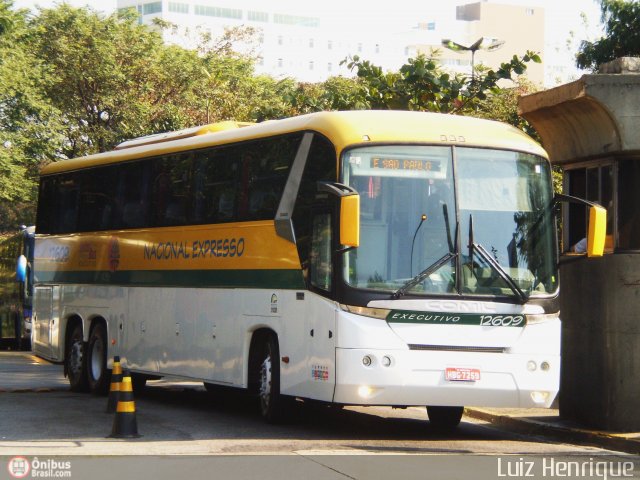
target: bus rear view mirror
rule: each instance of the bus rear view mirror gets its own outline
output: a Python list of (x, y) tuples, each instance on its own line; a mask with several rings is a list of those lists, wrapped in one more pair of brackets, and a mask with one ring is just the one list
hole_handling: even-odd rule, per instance
[(340, 198), (340, 244), (348, 247), (355, 248), (359, 246), (359, 239), (360, 225), (359, 221), (360, 217), (360, 201), (358, 192), (352, 187), (339, 183), (333, 182), (321, 181), (317, 183), (318, 191), (327, 192)]
[(598, 205), (592, 205), (589, 210), (589, 221), (587, 241), (587, 257), (598, 257), (603, 255), (605, 243), (607, 218), (607, 214), (606, 209)]
[(359, 247), (359, 235), (360, 231), (359, 227), (360, 209), (360, 199), (358, 194), (341, 197), (340, 210), (340, 244), (351, 247)]
[(17, 260), (16, 273), (16, 282), (24, 283), (26, 281), (27, 271), (27, 260), (25, 255), (20, 255)]
[[(603, 255), (605, 246), (607, 222), (607, 213), (606, 209), (596, 203), (568, 195), (562, 194), (555, 194), (554, 202), (567, 202), (589, 206), (589, 220), (586, 241), (586, 252), (588, 257), (599, 257)], [(585, 253), (583, 246), (580, 253)], [(586, 240), (583, 238), (582, 243)]]

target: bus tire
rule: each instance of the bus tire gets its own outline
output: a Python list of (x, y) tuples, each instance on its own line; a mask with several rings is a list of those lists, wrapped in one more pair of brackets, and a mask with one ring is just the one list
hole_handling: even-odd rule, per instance
[(107, 367), (107, 336), (104, 324), (99, 323), (92, 329), (87, 347), (87, 376), (89, 389), (93, 394), (103, 395), (107, 393), (110, 380), (110, 373)]
[(279, 348), (277, 339), (275, 335), (270, 334), (264, 337), (259, 364), (259, 390), (258, 395), (259, 399), (260, 413), (263, 419), (268, 423), (281, 423), (284, 419), (284, 408), (285, 400), (280, 393), (280, 375)]
[(465, 407), (434, 406), (426, 406), (430, 424), (436, 429), (442, 431), (449, 431), (454, 429), (459, 425)]
[(69, 381), (71, 391), (78, 392), (84, 392), (88, 390), (88, 382), (86, 369), (85, 352), (85, 346), (83, 340), (82, 324), (76, 324), (68, 338), (66, 349), (65, 362), (65, 368)]

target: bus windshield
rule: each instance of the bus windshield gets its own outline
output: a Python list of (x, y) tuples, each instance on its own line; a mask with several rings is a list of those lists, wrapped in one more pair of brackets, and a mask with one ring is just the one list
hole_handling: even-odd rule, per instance
[(361, 198), (361, 247), (345, 254), (344, 279), (352, 287), (393, 292), (398, 295), (472, 295), (517, 297), (522, 301), (531, 296), (548, 296), (557, 290), (556, 252), (549, 163), (544, 159), (530, 154), (511, 151), (463, 147), (402, 145), (359, 148), (348, 151), (343, 158), (343, 182), (357, 189)]

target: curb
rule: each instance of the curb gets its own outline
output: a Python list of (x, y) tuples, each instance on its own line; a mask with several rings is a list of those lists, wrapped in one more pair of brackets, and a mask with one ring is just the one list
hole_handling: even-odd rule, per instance
[(640, 440), (627, 438), (622, 434), (615, 434), (556, 424), (525, 417), (515, 417), (481, 409), (471, 408), (465, 408), (464, 413), (468, 417), (489, 422), (494, 425), (505, 427), (513, 431), (530, 435), (539, 435), (552, 438), (563, 442), (598, 447), (633, 454), (640, 454)]

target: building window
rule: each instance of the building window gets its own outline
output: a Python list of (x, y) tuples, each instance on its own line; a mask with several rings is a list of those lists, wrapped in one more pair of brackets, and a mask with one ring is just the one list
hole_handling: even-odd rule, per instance
[(282, 58), (278, 58), (277, 63), (278, 68), (282, 68), (283, 66), (283, 60)]
[(154, 2), (150, 3), (147, 3), (142, 5), (142, 15), (146, 15), (163, 12), (162, 11), (162, 2)]
[(248, 11), (248, 17), (247, 17), (249, 21), (260, 22), (268, 22), (269, 20), (269, 16), (267, 12), (255, 11)]
[(197, 15), (223, 18), (238, 19), (242, 19), (242, 10), (238, 9), (224, 8), (212, 6), (199, 5), (195, 5), (195, 14)]
[(328, 40), (327, 48), (330, 50), (332, 50), (333, 45), (332, 40)]
[(638, 208), (640, 204), (640, 188), (638, 188), (640, 177), (640, 161), (629, 159), (623, 159), (618, 164), (619, 173), (618, 192), (618, 243), (617, 247), (622, 250), (640, 250), (640, 212)]
[(314, 40), (315, 39), (311, 38), (309, 40), (309, 48), (314, 48)]
[(376, 54), (380, 53), (380, 46), (381, 45), (377, 44), (375, 46), (375, 52)]
[(281, 35), (277, 37), (277, 41), (278, 45), (283, 45), (283, 35), (282, 37)]
[[(569, 169), (565, 171), (565, 192), (568, 188), (569, 195), (595, 202), (607, 209), (607, 222), (605, 251), (613, 251), (614, 219), (615, 215), (613, 202), (614, 196), (614, 169), (612, 163), (608, 163), (578, 168)], [(564, 250), (568, 250), (586, 236), (589, 211), (586, 205), (571, 203), (568, 206), (568, 217), (565, 218), (566, 226), (564, 234), (565, 239)]]
[(332, 72), (333, 67), (331, 62), (329, 62), (327, 66), (327, 68), (328, 72)]
[(309, 63), (309, 70), (314, 70), (314, 63), (315, 62), (311, 61)]
[(427, 30), (432, 31), (434, 31), (436, 28), (436, 23), (434, 22), (428, 22), (427, 25)]
[(363, 45), (362, 43), (358, 43), (357, 46), (357, 50), (360, 54), (363, 50)]
[(169, 2), (168, 6), (169, 12), (188, 14), (189, 12), (189, 4), (183, 3), (173, 2)]
[(319, 19), (310, 17), (296, 16), (280, 14), (274, 14), (273, 20), (275, 24), (280, 24), (296, 26), (311, 27), (319, 27)]
[(533, 16), (535, 12), (535, 10), (531, 8), (527, 8), (526, 11), (526, 15), (529, 16)]

